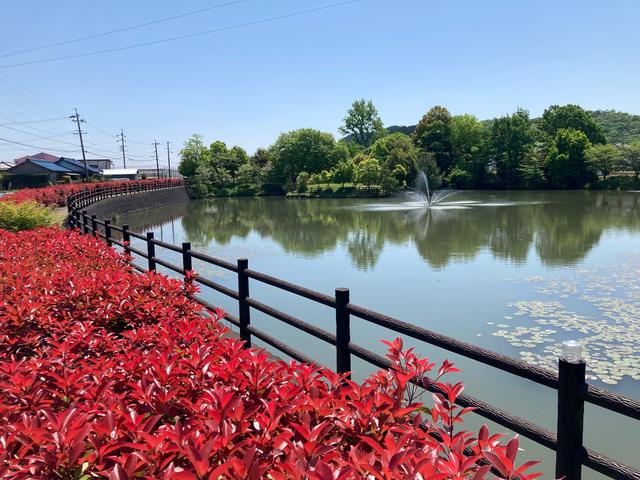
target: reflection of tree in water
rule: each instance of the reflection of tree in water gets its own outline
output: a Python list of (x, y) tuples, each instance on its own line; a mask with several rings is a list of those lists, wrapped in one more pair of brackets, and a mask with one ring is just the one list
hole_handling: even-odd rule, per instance
[[(551, 265), (573, 264), (583, 258), (600, 239), (606, 229), (638, 230), (640, 224), (640, 194), (605, 192), (502, 192), (494, 194), (466, 192), (460, 194), (461, 199), (477, 197), (486, 204), (463, 209), (407, 210), (386, 210), (357, 208), (371, 201), (335, 200), (293, 200), (262, 198), (235, 198), (195, 201), (190, 203), (182, 222), (185, 232), (194, 245), (204, 246), (213, 241), (225, 245), (234, 237), (246, 238), (251, 232), (273, 239), (286, 251), (313, 257), (343, 244), (358, 269), (369, 269), (375, 266), (385, 243), (399, 244), (412, 241), (421, 255), (432, 267), (441, 268), (453, 260), (469, 261), (485, 250), (501, 260), (517, 263), (526, 261), (532, 245), (543, 263)], [(489, 199), (510, 202), (491, 205)]]

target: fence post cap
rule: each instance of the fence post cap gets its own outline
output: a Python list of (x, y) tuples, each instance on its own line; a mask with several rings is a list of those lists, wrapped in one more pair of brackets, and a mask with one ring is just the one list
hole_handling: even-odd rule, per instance
[(562, 343), (562, 350), (560, 359), (570, 363), (578, 363), (582, 362), (582, 347), (579, 341), (575, 340), (567, 340)]

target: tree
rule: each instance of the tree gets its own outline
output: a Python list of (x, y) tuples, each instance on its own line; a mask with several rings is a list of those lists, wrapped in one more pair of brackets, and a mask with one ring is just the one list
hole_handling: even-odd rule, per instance
[(524, 158), (518, 170), (521, 187), (529, 189), (542, 188), (546, 185), (545, 168), (545, 160), (548, 154), (549, 144), (544, 142), (536, 142)]
[(339, 128), (340, 134), (352, 136), (354, 142), (366, 148), (367, 148), (378, 138), (385, 135), (383, 123), (376, 108), (371, 100), (360, 99), (353, 102), (346, 116), (343, 120), (343, 124)]
[(209, 160), (209, 152), (206, 146), (204, 145), (203, 136), (199, 134), (193, 134), (184, 144), (183, 148), (180, 152), (180, 162), (178, 168), (180, 174), (186, 177), (190, 177), (196, 174), (198, 167)]
[(528, 110), (519, 109), (513, 114), (494, 119), (491, 130), (490, 147), (493, 157), (498, 178), (504, 187), (517, 187), (520, 181), (519, 172), (522, 163), (532, 148), (534, 137), (534, 133), (529, 118)]
[(242, 164), (238, 169), (235, 175), (235, 194), (240, 195), (253, 195), (258, 193), (259, 185), (257, 178), (257, 172), (255, 166), (247, 161), (248, 162)]
[(357, 165), (356, 170), (355, 177), (358, 183), (365, 184), (369, 189), (374, 184), (380, 183), (382, 173), (382, 169), (378, 160), (370, 157), (365, 159), (364, 159)]
[(296, 191), (299, 193), (303, 193), (307, 191), (309, 183), (310, 177), (309, 173), (303, 171), (297, 176), (296, 181)]
[(566, 188), (580, 188), (591, 179), (586, 160), (586, 152), (590, 145), (588, 138), (584, 132), (573, 129), (561, 129), (556, 132), (553, 144), (550, 148), (546, 163), (549, 180), (552, 186)]
[[(481, 186), (486, 184), (487, 171), (486, 152), (486, 147), (489, 136), (489, 131), (488, 127), (474, 116), (465, 114), (452, 117), (451, 132), (451, 146), (454, 159), (454, 165), (459, 169), (468, 172), (470, 176), (468, 179), (458, 173), (455, 177), (456, 179), (465, 178), (466, 186)], [(456, 183), (462, 183), (459, 179)]]
[(620, 166), (621, 160), (621, 155), (619, 150), (611, 144), (594, 144), (586, 152), (587, 163), (600, 173), (605, 181), (609, 175)]
[(453, 162), (451, 148), (451, 116), (448, 110), (441, 106), (433, 106), (422, 118), (418, 124), (412, 136), (415, 145), (426, 151), (434, 154), (435, 161), (442, 172), (446, 173), (451, 169)]
[(640, 177), (640, 141), (622, 146), (622, 165), (627, 169), (633, 171), (636, 178)]
[(578, 105), (573, 105), (569, 104), (564, 106), (552, 105), (545, 110), (539, 122), (539, 128), (550, 137), (555, 137), (556, 133), (561, 129), (571, 129), (580, 131), (584, 133), (592, 144), (602, 144), (606, 143), (606, 139), (603, 130), (595, 121), (591, 114)]
[(350, 159), (345, 159), (336, 165), (333, 170), (333, 177), (334, 181), (343, 185), (348, 182), (352, 182), (355, 172), (355, 167), (354, 162)]
[(409, 136), (402, 133), (394, 133), (379, 139), (370, 147), (370, 155), (379, 160), (382, 167), (385, 171), (390, 172), (398, 165), (402, 166), (407, 174), (408, 180), (412, 180), (415, 176), (418, 157), (418, 151)]
[(283, 184), (287, 182), (293, 185), (299, 173), (303, 171), (313, 174), (329, 169), (348, 157), (348, 152), (345, 146), (336, 142), (331, 134), (308, 128), (305, 128), (281, 134), (274, 144), (270, 147), (274, 168), (280, 176)]

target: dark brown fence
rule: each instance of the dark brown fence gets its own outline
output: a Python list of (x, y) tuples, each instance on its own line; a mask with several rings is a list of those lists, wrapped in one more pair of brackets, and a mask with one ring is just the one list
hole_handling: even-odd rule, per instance
[[(475, 406), (474, 412), (556, 452), (556, 476), (572, 480), (581, 479), (582, 465), (614, 479), (640, 479), (639, 470), (591, 450), (583, 445), (584, 404), (587, 402), (636, 420), (640, 420), (640, 401), (588, 384), (585, 378), (585, 361), (573, 362), (560, 359), (558, 373), (422, 328), (351, 303), (348, 289), (338, 288), (331, 296), (249, 269), (248, 259), (238, 259), (235, 264), (194, 251), (188, 242), (178, 246), (155, 239), (153, 232), (142, 234), (130, 231), (127, 225), (115, 226), (108, 220), (99, 220), (82, 209), (94, 202), (113, 196), (167, 188), (176, 188), (182, 184), (178, 179), (127, 187), (126, 183), (102, 187), (73, 195), (68, 202), (70, 226), (103, 239), (110, 245), (118, 245), (127, 251), (147, 260), (147, 269), (131, 263), (139, 272), (155, 271), (158, 265), (182, 275), (192, 270), (192, 260), (196, 259), (235, 273), (237, 277), (237, 291), (198, 275), (189, 280), (237, 300), (239, 316), (225, 313), (225, 320), (239, 328), (240, 337), (251, 347), (252, 337), (256, 337), (292, 358), (302, 362), (316, 363), (313, 359), (257, 328), (251, 322), (251, 311), (254, 309), (307, 333), (336, 348), (336, 371), (343, 373), (351, 372), (351, 357), (355, 356), (378, 367), (386, 368), (390, 365), (387, 359), (353, 342), (351, 338), (350, 320), (352, 316), (471, 359), (547, 387), (557, 391), (557, 429), (555, 433), (467, 394), (462, 394), (457, 400), (462, 407)], [(251, 279), (335, 309), (335, 331), (329, 332), (261, 302), (250, 295), (249, 283)], [(156, 247), (179, 253), (182, 258), (181, 266), (171, 263), (157, 255)], [(143, 251), (130, 245), (132, 237), (145, 242), (146, 247)], [(195, 300), (211, 310), (217, 308), (199, 296), (193, 296)], [(429, 390), (436, 391), (436, 387), (430, 385)]]

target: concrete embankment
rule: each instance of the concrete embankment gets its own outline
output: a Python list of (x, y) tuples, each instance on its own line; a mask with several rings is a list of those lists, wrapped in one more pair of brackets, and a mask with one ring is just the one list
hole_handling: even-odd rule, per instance
[(91, 215), (95, 215), (99, 218), (110, 218), (116, 215), (131, 214), (129, 213), (173, 204), (188, 201), (189, 197), (186, 190), (183, 186), (173, 188), (136, 193), (108, 198), (92, 204), (85, 209)]

